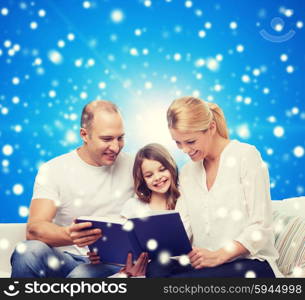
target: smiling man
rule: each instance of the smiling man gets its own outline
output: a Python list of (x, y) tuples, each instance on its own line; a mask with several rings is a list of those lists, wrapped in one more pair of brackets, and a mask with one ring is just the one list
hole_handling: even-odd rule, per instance
[[(73, 220), (80, 215), (95, 216), (119, 215), (122, 206), (133, 194), (132, 168), (133, 159), (121, 151), (124, 145), (124, 130), (122, 117), (116, 105), (108, 101), (97, 100), (87, 104), (82, 110), (80, 134), (83, 141), (83, 145), (71, 152), (55, 158), (41, 166), (35, 181), (27, 227), (27, 239), (24, 243), (25, 252), (18, 246), (12, 256), (12, 277), (66, 277), (78, 264), (90, 262), (86, 255), (87, 250), (83, 247), (91, 244), (101, 237), (101, 232), (97, 229), (90, 230), (91, 222), (74, 224)], [(119, 267), (104, 264), (103, 278), (118, 272)]]

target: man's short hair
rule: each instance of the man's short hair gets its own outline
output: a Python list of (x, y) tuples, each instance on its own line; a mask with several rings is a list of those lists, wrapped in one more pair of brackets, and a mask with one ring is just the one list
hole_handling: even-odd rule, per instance
[(95, 112), (100, 111), (105, 111), (111, 113), (119, 113), (119, 110), (117, 106), (113, 103), (109, 101), (105, 100), (94, 100), (94, 101), (87, 103), (84, 107), (82, 111), (81, 120), (81, 125), (80, 123), (81, 128), (84, 128), (90, 131), (94, 117)]

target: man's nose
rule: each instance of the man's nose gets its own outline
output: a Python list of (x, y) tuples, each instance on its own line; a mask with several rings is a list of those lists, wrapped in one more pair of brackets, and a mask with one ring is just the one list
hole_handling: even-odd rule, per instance
[(109, 149), (110, 147), (110, 150), (116, 153), (118, 153), (120, 149), (120, 146), (119, 141), (115, 140), (114, 139), (111, 143)]

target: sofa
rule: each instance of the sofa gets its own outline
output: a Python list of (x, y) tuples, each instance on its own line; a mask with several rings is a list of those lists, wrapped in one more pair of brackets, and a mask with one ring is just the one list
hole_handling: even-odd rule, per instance
[[(295, 198), (290, 198), (279, 201), (272, 201), (273, 209), (273, 224), (275, 236), (275, 245), (279, 252), (279, 258), (277, 261), (278, 267), (285, 277), (301, 277), (305, 278), (305, 197), (299, 197)], [(25, 235), (26, 223), (0, 223), (0, 278), (9, 277), (11, 268), (10, 263), (10, 257), (16, 245), (21, 241), (25, 239)]]

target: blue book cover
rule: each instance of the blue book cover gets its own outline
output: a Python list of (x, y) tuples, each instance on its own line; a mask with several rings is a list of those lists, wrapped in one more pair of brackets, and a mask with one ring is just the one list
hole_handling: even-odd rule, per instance
[(158, 259), (159, 255), (166, 252), (170, 257), (174, 256), (178, 256), (189, 253), (192, 249), (191, 245), (180, 217), (179, 212), (171, 211), (165, 213), (149, 215), (141, 218), (131, 218), (127, 220), (119, 222), (103, 221), (103, 218), (87, 217), (79, 217), (76, 221), (81, 222), (89, 221), (93, 224), (92, 228), (99, 228), (103, 231), (103, 236), (93, 244), (89, 246), (89, 249), (98, 253), (102, 262), (112, 263), (125, 265), (128, 252), (132, 252), (134, 260), (139, 256), (141, 252), (147, 252), (149, 255), (149, 259)]

